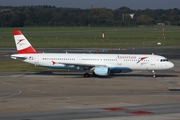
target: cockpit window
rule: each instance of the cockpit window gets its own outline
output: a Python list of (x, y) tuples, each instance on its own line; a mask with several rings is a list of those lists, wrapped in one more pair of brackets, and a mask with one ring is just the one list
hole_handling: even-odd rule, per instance
[(159, 61), (163, 62), (168, 61), (168, 59), (162, 59)]

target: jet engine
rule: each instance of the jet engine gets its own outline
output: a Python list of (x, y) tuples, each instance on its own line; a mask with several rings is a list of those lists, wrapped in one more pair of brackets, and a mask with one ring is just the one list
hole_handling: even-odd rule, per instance
[(102, 66), (98, 66), (94, 68), (94, 72), (96, 75), (103, 76), (108, 76), (110, 72), (108, 67)]

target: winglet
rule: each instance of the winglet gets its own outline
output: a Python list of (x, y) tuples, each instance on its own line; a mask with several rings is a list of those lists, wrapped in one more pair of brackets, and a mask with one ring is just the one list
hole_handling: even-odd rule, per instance
[(20, 30), (13, 30), (14, 37), (17, 50), (18, 54), (26, 54), (30, 53), (28, 54), (33, 53), (40, 53), (38, 52), (37, 52), (25, 37), (21, 32)]

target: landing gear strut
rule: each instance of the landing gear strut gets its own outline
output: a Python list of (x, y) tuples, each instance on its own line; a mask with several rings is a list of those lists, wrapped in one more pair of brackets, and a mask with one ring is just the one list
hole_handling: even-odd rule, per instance
[(155, 70), (152, 70), (153, 78), (156, 78)]
[(84, 76), (85, 77), (87, 78), (91, 76), (90, 75), (89, 73), (85, 73)]

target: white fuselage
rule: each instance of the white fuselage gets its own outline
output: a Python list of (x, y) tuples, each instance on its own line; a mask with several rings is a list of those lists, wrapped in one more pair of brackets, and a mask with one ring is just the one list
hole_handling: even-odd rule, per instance
[(69, 53), (40, 53), (33, 48), (33, 47), (22, 33), (20, 30), (13, 30), (13, 33), (18, 54), (11, 55), (11, 58), (19, 60), (39, 66), (62, 69), (69, 69), (74, 68), (80, 70), (87, 70), (89, 71), (84, 74), (84, 77), (89, 77), (89, 73), (93, 73), (93, 75), (106, 76), (107, 76), (111, 73), (117, 73), (130, 71), (137, 70), (152, 70), (153, 76), (154, 78), (155, 76), (155, 70), (164, 70), (172, 68), (174, 64), (167, 60), (165, 57), (157, 55), (153, 55), (127, 54), (85, 54), (73, 53), (75, 54)]
[(60, 53), (40, 53), (36, 54), (17, 54), (11, 55), (11, 58), (16, 59), (22, 60), (22, 61), (33, 64), (39, 66), (54, 68), (58, 68), (67, 69), (79, 66), (87, 66), (91, 67), (96, 66), (105, 66), (109, 68), (110, 68), (110, 70), (116, 69), (117, 70), (163, 70), (172, 68), (174, 65), (172, 62), (168, 61), (165, 57), (157, 55), (135, 54), (86, 54)]

